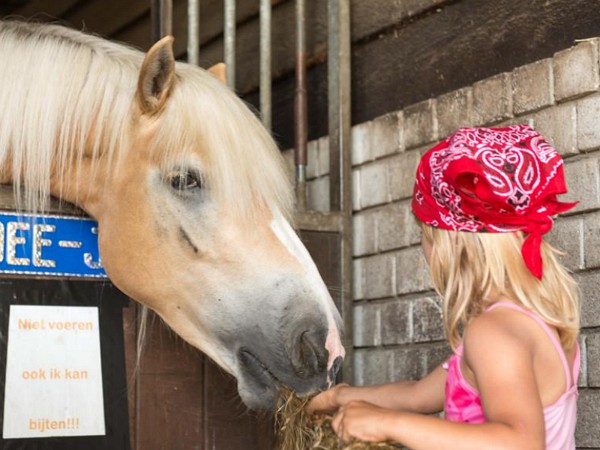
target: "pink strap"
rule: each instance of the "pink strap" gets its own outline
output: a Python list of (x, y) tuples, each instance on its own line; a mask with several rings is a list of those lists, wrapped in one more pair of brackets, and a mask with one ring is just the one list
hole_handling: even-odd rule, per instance
[(580, 361), (580, 348), (578, 343), (576, 343), (575, 357), (574, 360), (572, 371), (572, 376), (573, 384), (577, 383), (578, 377), (579, 379)]
[(547, 323), (545, 322), (534, 313), (516, 304), (509, 302), (496, 302), (485, 310), (490, 311), (498, 307), (507, 307), (511, 309), (519, 311), (527, 315), (537, 322), (546, 333), (547, 334), (558, 353), (565, 372), (566, 390), (568, 390), (572, 384), (574, 384), (577, 377), (576, 373), (579, 366), (579, 346), (577, 346), (574, 364), (572, 370), (569, 366), (564, 350), (557, 337)]

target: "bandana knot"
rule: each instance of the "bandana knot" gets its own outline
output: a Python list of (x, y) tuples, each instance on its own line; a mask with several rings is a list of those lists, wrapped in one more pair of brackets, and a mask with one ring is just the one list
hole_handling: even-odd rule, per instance
[(502, 128), (462, 128), (424, 154), (417, 170), (412, 206), (415, 215), (426, 224), (450, 230), (477, 232), (510, 232), (521, 231), (528, 234), (523, 244), (521, 252), (526, 265), (533, 275), (540, 279), (543, 275), (541, 252), (542, 236), (553, 228), (553, 215), (570, 210), (577, 203), (565, 203), (557, 201), (557, 195), (566, 192), (563, 169), (563, 161), (558, 153), (539, 133), (524, 124)]

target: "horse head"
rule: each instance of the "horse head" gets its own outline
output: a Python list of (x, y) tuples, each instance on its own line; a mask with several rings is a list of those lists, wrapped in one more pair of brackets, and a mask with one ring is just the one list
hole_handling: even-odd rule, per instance
[(280, 385), (304, 394), (322, 389), (332, 381), (343, 357), (340, 317), (312, 260), (290, 224), (292, 196), (280, 153), (270, 135), (238, 97), (206, 70), (174, 61), (171, 37), (157, 42), (146, 55), (130, 48), (58, 26), (0, 21), (0, 105), (0, 182), (24, 189), (27, 201), (34, 206), (51, 194), (78, 205), (98, 221), (100, 256), (109, 278), (126, 294), (157, 312), (174, 331), (236, 377), (241, 398), (251, 408), (272, 407)]
[[(145, 56), (115, 44), (58, 27), (48, 27), (47, 35), (68, 35), (70, 43), (94, 48), (83, 55), (71, 54), (73, 68), (57, 68), (65, 73), (56, 76), (48, 66), (40, 83), (55, 83), (65, 76), (75, 91), (56, 98), (66, 106), (58, 122), (58, 142), (70, 149), (50, 164), (49, 192), (81, 207), (98, 221), (100, 256), (111, 281), (125, 293), (155, 311), (179, 336), (204, 352), (237, 379), (241, 398), (252, 409), (273, 406), (279, 386), (287, 386), (304, 395), (330, 385), (344, 355), (340, 339), (341, 319), (312, 260), (290, 224), (291, 208), (291, 187), (279, 152), (268, 132), (238, 97), (207, 71), (174, 60), (170, 36), (156, 43)], [(5, 165), (12, 160), (13, 176), (5, 175), (3, 181), (27, 183), (28, 174), (22, 175), (26, 159), (16, 156), (18, 146), (12, 145), (13, 153), (4, 159)], [(95, 95), (105, 97), (93, 102), (88, 100), (95, 88), (89, 85), (94, 77), (104, 78)], [(91, 103), (86, 113), (69, 108), (68, 102), (82, 103)], [(69, 124), (70, 117), (88, 115), (88, 125)], [(18, 25), (32, 33), (41, 33), (35, 25)], [(110, 71), (122, 71), (118, 82), (111, 79)], [(14, 88), (22, 81), (9, 79)]]

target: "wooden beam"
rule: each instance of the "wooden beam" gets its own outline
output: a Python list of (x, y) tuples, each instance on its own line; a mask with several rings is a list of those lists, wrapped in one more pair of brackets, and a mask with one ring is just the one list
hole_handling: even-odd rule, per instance
[(201, 425), (203, 419), (204, 381), (203, 377), (205, 358), (201, 353), (178, 338), (154, 313), (150, 312), (144, 351), (137, 377), (137, 383), (135, 407), (136, 423), (134, 450), (141, 450), (153, 448), (174, 448), (199, 449), (203, 438), (203, 429)]
[(361, 0), (353, 0), (351, 3), (351, 29), (353, 42), (372, 36), (392, 26), (396, 26), (403, 21), (420, 14), (427, 10), (438, 7), (450, 0), (371, 0), (367, 1)]
[(117, 0), (103, 0), (101, 1), (90, 1), (77, 8), (63, 16), (63, 19), (78, 29), (85, 29), (104, 36), (110, 36), (125, 26), (141, 16), (148, 13), (150, 6), (149, 0), (131, 0), (127, 1)]
[[(220, 49), (218, 56), (214, 57), (211, 61), (218, 62), (223, 61), (222, 50), (222, 42), (224, 11), (222, 0), (208, 0), (200, 2), (200, 45), (201, 49), (206, 45), (215, 41), (219, 41), (213, 49)], [(185, 55), (187, 46), (187, 2), (179, 0), (174, 2), (173, 9), (173, 29), (175, 38), (174, 49), (176, 57), (180, 58)], [(117, 40), (130, 43), (146, 50), (150, 45), (150, 39), (144, 38), (145, 33), (150, 27), (149, 23), (150, 19), (149, 14), (130, 26), (115, 33), (111, 37)], [(253, 20), (258, 23), (259, 4), (255, 1), (241, 1), (236, 11), (236, 20), (239, 25)], [(273, 5), (279, 4), (290, 0), (272, 0)], [(254, 37), (258, 41), (258, 34)]]
[(575, 39), (600, 35), (600, 10), (595, 3), (584, 0), (532, 0), (525, 2), (514, 0), (463, 0), (451, 4), (437, 12), (390, 33), (384, 37), (355, 48), (353, 54), (353, 122), (359, 123), (389, 111), (397, 110), (422, 100), (469, 85), (479, 80), (552, 55), (556, 52), (574, 45)]
[[(600, 8), (587, 0), (533, 0), (526, 2), (515, 0), (462, 0), (451, 2), (430, 14), (425, 14), (399, 28), (390, 29), (377, 39), (368, 39), (353, 45), (352, 62), (352, 101), (353, 123), (360, 123), (391, 111), (395, 111), (422, 100), (472, 84), (477, 81), (531, 62), (552, 56), (556, 52), (574, 45), (575, 39), (600, 36)], [(273, 85), (273, 133), (284, 149), (292, 146), (292, 99), (293, 85), (286, 76)], [(313, 139), (326, 134), (326, 75), (320, 64), (308, 70), (309, 110), (309, 137)], [(257, 105), (256, 91), (246, 93), (245, 98), (252, 104)]]
[(34, 16), (40, 20), (54, 20), (60, 18), (68, 10), (81, 1), (82, 0), (55, 0), (51, 1), (45, 0), (32, 0), (20, 7), (19, 7), (12, 12), (11, 15), (20, 16), (29, 19)]
[[(197, 443), (199, 449), (235, 449), (270, 450), (274, 448), (274, 426), (272, 416), (264, 411), (260, 412), (249, 411), (243, 404), (237, 392), (237, 382), (233, 377), (225, 372), (210, 360), (205, 360), (204, 380), (203, 416), (204, 440)], [(188, 449), (192, 447), (179, 447)]]

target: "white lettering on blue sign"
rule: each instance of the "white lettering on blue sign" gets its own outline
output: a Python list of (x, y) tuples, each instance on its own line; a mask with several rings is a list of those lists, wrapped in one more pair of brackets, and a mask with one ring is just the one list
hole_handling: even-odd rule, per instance
[(99, 256), (97, 236), (98, 231), (96, 222), (88, 218), (68, 216), (50, 215), (17, 214), (0, 211), (0, 274), (53, 276), (60, 277), (107, 278)]

